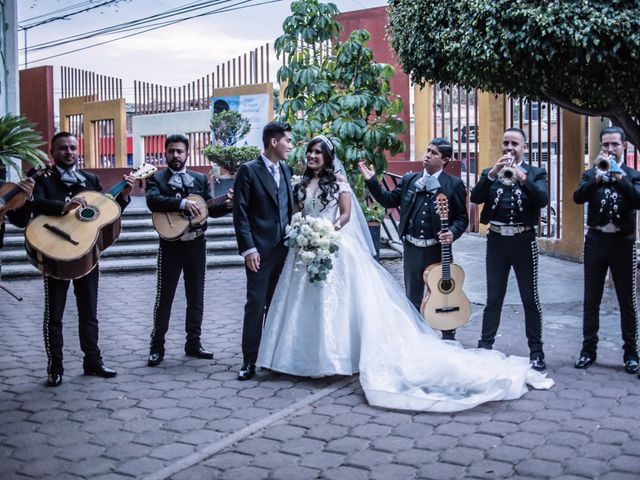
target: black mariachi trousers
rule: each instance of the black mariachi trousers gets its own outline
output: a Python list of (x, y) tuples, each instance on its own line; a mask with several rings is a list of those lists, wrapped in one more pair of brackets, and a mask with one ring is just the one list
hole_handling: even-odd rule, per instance
[(43, 332), (45, 347), (48, 359), (47, 372), (50, 373), (54, 372), (63, 374), (63, 338), (62, 323), (69, 285), (73, 282), (78, 314), (78, 324), (80, 345), (84, 355), (84, 366), (89, 367), (99, 366), (102, 361), (98, 341), (99, 332), (97, 314), (97, 308), (99, 273), (99, 268), (97, 264), (94, 269), (86, 275), (74, 280), (58, 280), (48, 276), (44, 276), (44, 291), (45, 297), (43, 327)]
[(636, 289), (636, 260), (635, 237), (633, 233), (607, 233), (590, 229), (585, 237), (584, 254), (584, 280), (583, 341), (582, 353), (595, 359), (597, 350), (599, 323), (599, 312), (607, 270), (611, 270), (620, 309), (620, 316), (623, 344), (624, 360), (638, 359), (637, 348), (637, 326)]
[(525, 319), (525, 330), (531, 356), (543, 356), (542, 341), (542, 316), (538, 293), (538, 257), (539, 253), (534, 230), (529, 230), (513, 236), (503, 236), (494, 232), (489, 232), (487, 241), (486, 264), (487, 286), (487, 301), (483, 314), (483, 318), (481, 339), (477, 345), (481, 348), (492, 348), (498, 330), (510, 269), (513, 267), (524, 309)]
[[(439, 243), (435, 245), (427, 247), (419, 247), (412, 244), (405, 240), (403, 246), (404, 247), (403, 262), (405, 291), (408, 298), (419, 312), (424, 295), (425, 289), (425, 284), (423, 278), (424, 270), (429, 266), (441, 262), (441, 246)], [(455, 329), (451, 330), (443, 330), (443, 334), (455, 335)]]
[(205, 276), (206, 270), (206, 244), (205, 235), (189, 241), (168, 241), (161, 238), (158, 256), (156, 299), (154, 309), (154, 326), (151, 336), (150, 352), (164, 354), (165, 335), (168, 329), (171, 309), (180, 275), (184, 271), (184, 278), (185, 294), (187, 303), (185, 324), (186, 338), (185, 350), (195, 350), (200, 346), (201, 328), (203, 316)]
[(247, 279), (247, 300), (245, 305), (242, 336), (242, 347), (244, 363), (256, 363), (265, 318), (267, 313), (288, 253), (288, 249), (282, 242), (266, 254), (261, 254), (260, 263), (260, 269), (255, 273), (245, 267)]

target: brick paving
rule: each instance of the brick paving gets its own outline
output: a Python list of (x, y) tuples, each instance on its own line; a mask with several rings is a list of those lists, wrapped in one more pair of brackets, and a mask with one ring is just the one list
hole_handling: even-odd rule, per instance
[[(99, 304), (101, 344), (106, 364), (118, 370), (118, 377), (106, 380), (82, 375), (82, 359), (78, 344), (76, 312), (72, 294), (65, 317), (65, 373), (63, 385), (54, 389), (44, 387), (46, 360), (41, 336), (42, 290), (41, 279), (15, 280), (9, 284), (27, 299), (19, 304), (0, 291), (0, 479), (114, 479), (147, 478), (200, 479), (217, 478), (240, 479), (354, 479), (559, 478), (640, 479), (640, 379), (623, 371), (617, 302), (612, 289), (605, 292), (598, 364), (583, 372), (571, 366), (580, 347), (582, 305), (578, 300), (583, 281), (576, 266), (556, 259), (543, 259), (541, 285), (544, 315), (545, 351), (555, 385), (550, 391), (531, 391), (520, 400), (486, 404), (462, 413), (434, 414), (391, 411), (368, 406), (356, 377), (308, 379), (259, 371), (256, 381), (238, 382), (235, 377), (241, 358), (239, 345), (245, 288), (242, 268), (213, 269), (207, 272), (206, 317), (203, 327), (203, 345), (215, 351), (216, 361), (191, 360), (183, 355), (185, 301), (179, 285), (163, 364), (153, 369), (146, 366), (155, 284), (155, 274), (102, 275)], [(505, 307), (496, 348), (511, 354), (527, 355), (522, 310), (516, 299)], [(469, 294), (473, 302), (481, 297), (484, 240), (466, 236), (457, 248), (474, 291)], [(469, 348), (478, 340), (482, 306), (474, 303), (471, 323), (458, 332), (458, 339)], [(402, 278), (400, 262), (385, 264), (397, 279)], [(546, 283), (554, 291), (545, 296)], [(559, 287), (567, 290), (564, 296), (558, 294)]]

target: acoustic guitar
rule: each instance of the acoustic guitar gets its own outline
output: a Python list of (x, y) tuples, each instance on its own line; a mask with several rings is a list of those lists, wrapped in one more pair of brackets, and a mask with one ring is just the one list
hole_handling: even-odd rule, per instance
[[(24, 205), (28, 199), (22, 189), (16, 184), (12, 182), (6, 182), (0, 186), (0, 225), (4, 220), (4, 216), (10, 211), (18, 209)], [(35, 169), (26, 176), (36, 180), (39, 176), (48, 176), (52, 170), (48, 165), (40, 168)]]
[(226, 202), (226, 194), (218, 196), (207, 202), (200, 196), (195, 194), (190, 194), (185, 199), (196, 203), (200, 213), (196, 216), (189, 215), (186, 211), (174, 212), (152, 212), (152, 220), (154, 227), (161, 238), (170, 241), (176, 240), (193, 227), (199, 226), (203, 224), (208, 220), (208, 207), (219, 205)]
[[(441, 251), (442, 262), (431, 265), (424, 270), (423, 279), (427, 287), (427, 292), (421, 304), (420, 312), (432, 328), (440, 330), (449, 330), (459, 328), (468, 322), (471, 312), (470, 303), (463, 290), (464, 270), (458, 265), (451, 263), (451, 244), (441, 244)], [(442, 231), (448, 231), (448, 199), (444, 193), (440, 193), (436, 198), (437, 208), (441, 223)]]
[[(83, 197), (87, 203), (87, 207), (78, 207), (61, 216), (50, 216), (42, 215), (35, 218), (29, 223), (25, 231), (25, 245), (29, 261), (42, 273), (57, 279), (70, 280), (84, 276), (96, 266), (103, 251), (117, 240), (121, 232), (121, 208), (113, 199), (127, 186), (126, 180), (122, 180), (105, 194), (93, 191), (80, 192), (76, 197)], [(158, 169), (150, 164), (144, 164), (130, 174), (138, 180), (150, 177)]]

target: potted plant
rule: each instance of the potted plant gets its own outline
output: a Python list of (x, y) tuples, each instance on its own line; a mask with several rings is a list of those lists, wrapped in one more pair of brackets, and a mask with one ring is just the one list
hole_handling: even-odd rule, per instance
[(203, 150), (205, 157), (213, 164), (211, 173), (214, 183), (214, 189), (218, 195), (225, 192), (233, 185), (233, 178), (238, 168), (241, 164), (257, 158), (260, 153), (260, 149), (253, 146), (234, 146), (247, 135), (251, 126), (250, 122), (239, 113), (230, 110), (226, 110), (213, 115), (211, 122), (211, 129), (213, 142)]
[(33, 124), (29, 122), (23, 117), (9, 113), (0, 118), (0, 170), (5, 169), (12, 168), (17, 172), (19, 176), (22, 176), (22, 166), (20, 162), (24, 161), (35, 167), (43, 166), (47, 161), (47, 155), (41, 150), (37, 148), (45, 143), (39, 133), (33, 129)]
[(375, 258), (379, 260), (380, 252), (380, 241), (381, 225), (385, 218), (386, 214), (385, 208), (377, 202), (366, 199), (364, 200), (359, 200), (359, 202), (369, 227), (369, 230), (376, 250), (376, 254)]

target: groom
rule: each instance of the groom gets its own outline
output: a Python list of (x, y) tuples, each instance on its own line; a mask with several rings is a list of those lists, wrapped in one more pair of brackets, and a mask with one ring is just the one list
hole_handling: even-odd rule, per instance
[(292, 169), (284, 162), (292, 149), (291, 140), (291, 128), (288, 124), (274, 121), (266, 125), (263, 130), (264, 152), (256, 159), (240, 166), (235, 178), (233, 214), (235, 231), (240, 252), (244, 258), (247, 278), (247, 298), (245, 309), (242, 338), (243, 364), (238, 374), (238, 380), (249, 380), (255, 373), (255, 366), (262, 333), (263, 322), (286, 258), (287, 250), (283, 242), (286, 227), (290, 221), (293, 207), (293, 194), (291, 184)]
[[(464, 233), (468, 224), (468, 216), (466, 206), (466, 188), (460, 178), (451, 176), (442, 171), (452, 156), (452, 146), (448, 139), (435, 137), (430, 143), (423, 159), (424, 172), (405, 174), (396, 188), (391, 191), (384, 191), (375, 176), (375, 172), (365, 167), (364, 163), (359, 163), (359, 169), (372, 196), (386, 208), (400, 207), (401, 214), (398, 232), (404, 239), (404, 279), (406, 295), (419, 311), (423, 299), (425, 286), (422, 273), (428, 266), (441, 261), (441, 244), (446, 243), (450, 244)], [(449, 231), (442, 232), (435, 202), (436, 195), (442, 192), (447, 196), (449, 205)], [(455, 330), (442, 330), (443, 340), (455, 340)]]

